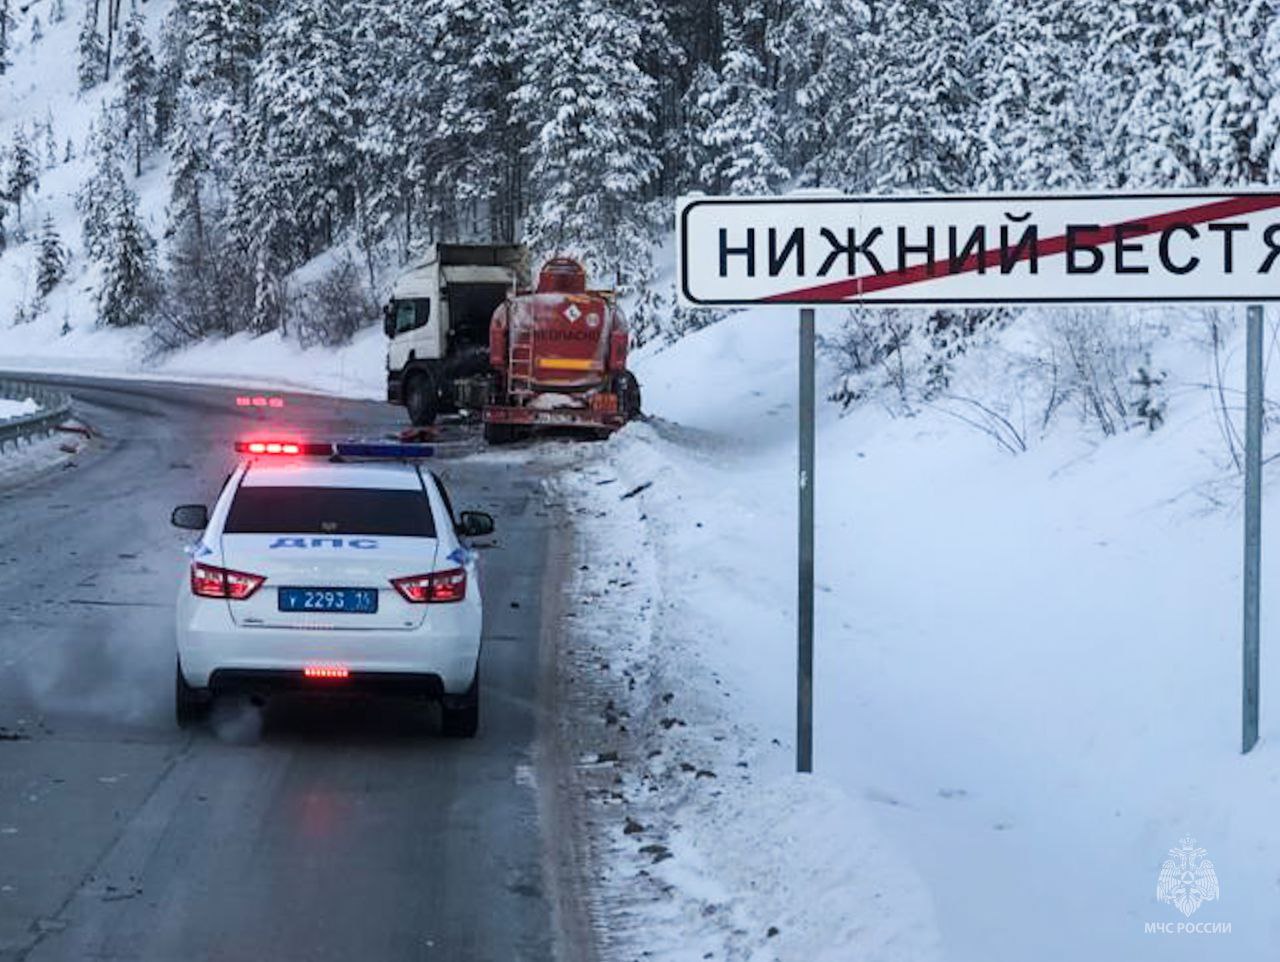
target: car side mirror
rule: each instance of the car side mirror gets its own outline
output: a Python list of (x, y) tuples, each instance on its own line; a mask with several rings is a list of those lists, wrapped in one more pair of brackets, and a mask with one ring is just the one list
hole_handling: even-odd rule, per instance
[(383, 313), (384, 317), (384, 333), (389, 338), (394, 337), (396, 330), (396, 321), (395, 312), (389, 304), (384, 307)]
[(460, 516), (460, 520), (456, 527), (458, 534), (468, 537), (476, 537), (491, 534), (496, 529), (493, 517), (487, 513), (476, 511), (463, 511)]
[(209, 515), (207, 507), (201, 504), (189, 504), (176, 507), (171, 514), (171, 524), (176, 527), (189, 530), (202, 531), (207, 528), (209, 521)]

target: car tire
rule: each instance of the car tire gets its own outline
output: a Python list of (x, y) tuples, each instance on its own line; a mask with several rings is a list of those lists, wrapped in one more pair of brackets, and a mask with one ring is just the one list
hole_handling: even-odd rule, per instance
[(479, 669), (466, 693), (459, 696), (444, 696), (441, 705), (441, 713), (442, 717), (441, 732), (445, 737), (456, 738), (474, 738), (478, 731), (480, 700), (479, 693), (480, 685)]
[(439, 404), (438, 391), (433, 377), (426, 371), (418, 370), (409, 374), (404, 388), (405, 403), (411, 422), (416, 426), (426, 426), (434, 423), (438, 414)]
[(178, 663), (175, 675), (175, 719), (179, 728), (186, 729), (199, 724), (206, 720), (210, 712), (212, 700), (207, 689), (194, 688), (188, 684)]

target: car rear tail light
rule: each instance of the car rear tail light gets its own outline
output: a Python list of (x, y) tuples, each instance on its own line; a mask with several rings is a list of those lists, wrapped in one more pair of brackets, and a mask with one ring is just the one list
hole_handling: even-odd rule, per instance
[(466, 570), (459, 568), (390, 580), (394, 588), (410, 603), (449, 603), (462, 601), (465, 597), (467, 584)]
[(303, 672), (305, 677), (309, 679), (321, 679), (340, 680), (347, 679), (350, 673), (347, 666), (331, 664), (306, 665)]
[(252, 596), (265, 581), (265, 577), (194, 562), (191, 568), (191, 586), (193, 594), (202, 597), (235, 600), (244, 600)]

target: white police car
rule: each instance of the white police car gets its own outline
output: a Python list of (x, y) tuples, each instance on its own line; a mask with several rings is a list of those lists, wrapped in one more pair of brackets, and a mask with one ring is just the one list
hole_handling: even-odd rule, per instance
[(472, 737), (477, 731), (479, 712), (478, 660), (482, 631), (482, 606), (475, 555), (459, 538), (491, 533), (494, 519), (482, 512), (463, 512), (456, 521), (445, 488), (435, 473), (415, 459), (431, 452), (421, 445), (255, 441), (237, 443), (237, 450), (250, 455), (231, 473), (211, 513), (202, 504), (176, 507), (171, 520), (178, 527), (202, 531), (178, 594), (175, 710), (183, 727), (201, 719), (218, 693), (235, 692), (261, 698), (279, 689), (388, 691), (440, 700), (445, 735)]

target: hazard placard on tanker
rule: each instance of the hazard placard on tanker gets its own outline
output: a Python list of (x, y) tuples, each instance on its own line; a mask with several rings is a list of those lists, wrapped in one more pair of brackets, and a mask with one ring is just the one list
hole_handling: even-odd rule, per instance
[(776, 198), (684, 197), (678, 204), (679, 291), (683, 302), (697, 307), (766, 303), (819, 304), (841, 303), (946, 305), (1032, 303), (1216, 302), (1280, 300), (1280, 192), (1197, 191), (1119, 194), (871, 197), (797, 196)]

